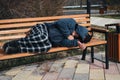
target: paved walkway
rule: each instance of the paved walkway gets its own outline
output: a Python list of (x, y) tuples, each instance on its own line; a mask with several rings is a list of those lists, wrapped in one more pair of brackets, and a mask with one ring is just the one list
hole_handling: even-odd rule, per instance
[(91, 24), (103, 27), (106, 25), (104, 24), (116, 23), (120, 23), (120, 19), (113, 19), (107, 18), (95, 17), (91, 17)]
[[(104, 64), (100, 62), (95, 60), (95, 62), (93, 63), (90, 62), (90, 55), (87, 55), (87, 59), (84, 61), (80, 60), (80, 57), (82, 56), (75, 56), (69, 57), (62, 59), (55, 60), (51, 60), (40, 63), (35, 63), (27, 65), (20, 66), (16, 67), (13, 67), (12, 69), (1, 72), (0, 73), (0, 80), (119, 80), (120, 78), (120, 64), (118, 63), (110, 62), (110, 68), (108, 69), (104, 69)], [(95, 54), (96, 57), (102, 59), (104, 59), (104, 53), (102, 52)]]

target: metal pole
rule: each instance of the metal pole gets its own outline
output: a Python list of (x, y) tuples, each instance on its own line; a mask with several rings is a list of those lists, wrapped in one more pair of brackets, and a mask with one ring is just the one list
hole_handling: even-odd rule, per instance
[(91, 5), (90, 7), (91, 3), (91, 0), (87, 0), (87, 14), (91, 14)]

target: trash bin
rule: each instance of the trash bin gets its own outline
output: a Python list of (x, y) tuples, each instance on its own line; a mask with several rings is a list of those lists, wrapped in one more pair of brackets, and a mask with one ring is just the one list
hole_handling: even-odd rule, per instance
[(107, 24), (106, 26), (108, 30), (109, 26), (113, 27), (114, 25), (116, 29), (114, 30), (116, 31), (110, 32), (108, 34), (108, 39), (107, 40), (108, 44), (108, 48), (107, 51), (108, 49), (108, 54), (109, 60), (117, 62), (120, 62), (120, 23), (115, 23), (117, 24)]

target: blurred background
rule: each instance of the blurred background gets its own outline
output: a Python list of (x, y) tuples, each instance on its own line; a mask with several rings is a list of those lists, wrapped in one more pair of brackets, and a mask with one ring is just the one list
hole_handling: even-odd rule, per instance
[(117, 15), (118, 18), (120, 15), (120, 0), (4, 0), (0, 0), (0, 19), (4, 19), (17, 18), (34, 17), (49, 16), (63, 15), (78, 14), (86, 13), (86, 11), (87, 1), (89, 1), (91, 5), (90, 4), (91, 14), (92, 16), (96, 16), (113, 15)]

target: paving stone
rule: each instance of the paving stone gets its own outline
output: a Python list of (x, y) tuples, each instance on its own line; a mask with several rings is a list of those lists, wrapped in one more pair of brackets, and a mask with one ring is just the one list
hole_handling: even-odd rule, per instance
[(94, 57), (101, 60), (103, 59), (103, 55), (102, 54), (104, 53), (100, 52), (96, 52), (98, 53), (94, 53)]
[(78, 73), (76, 73), (73, 79), (74, 80), (88, 80), (89, 78), (89, 74), (88, 74), (84, 73), (86, 74), (82, 73), (84, 74)]
[(6, 72), (7, 72), (7, 70), (5, 71), (0, 71), (0, 76), (4, 74)]
[(117, 63), (119, 74), (120, 72), (120, 63)]
[(49, 62), (51, 61), (43, 63), (40, 67), (41, 67), (39, 71), (41, 74), (41, 72), (44, 73), (49, 72), (51, 67), (53, 63), (53, 61)]
[(89, 76), (90, 80), (104, 80), (104, 70), (102, 69), (91, 69), (90, 72), (90, 78)]
[(76, 73), (89, 73), (89, 64), (78, 64), (76, 70), (75, 74)]
[(56, 62), (51, 66), (50, 71), (51, 72), (60, 72), (62, 70), (64, 63), (56, 63)]
[(12, 80), (12, 77), (8, 76), (0, 76), (0, 80)]
[(26, 80), (32, 72), (33, 71), (22, 71), (14, 77), (13, 78), (12, 80)]
[(79, 55), (75, 56), (68, 57), (68, 60), (74, 60), (79, 61), (81, 57), (81, 55), (77, 56)]
[(67, 60), (64, 66), (64, 68), (75, 68), (78, 62), (79, 61), (73, 60)]
[(103, 67), (103, 63), (97, 60), (94, 60), (94, 63), (91, 63), (90, 66), (91, 69), (102, 69)]
[(88, 59), (84, 60), (79, 60), (79, 63), (82, 64), (87, 64), (91, 63), (90, 60), (86, 60)]
[(119, 74), (119, 70), (117, 64), (113, 63), (115, 64), (110, 64), (109, 67), (110, 65), (109, 69), (105, 69), (105, 73), (108, 74)]
[(106, 80), (120, 80), (120, 74), (116, 75), (112, 74), (114, 75), (110, 75), (106, 74), (106, 76), (105, 74)]
[(58, 80), (72, 80), (73, 76), (74, 76), (75, 68), (63, 68), (63, 69), (60, 74), (58, 78)]
[(42, 79), (43, 80), (57, 80), (57, 78), (62, 69), (64, 64), (66, 61), (67, 60), (57, 60), (59, 61), (55, 61), (52, 65), (49, 72), (48, 71)]
[(42, 80), (42, 77), (45, 75), (40, 74), (38, 71), (34, 70), (25, 80)]
[(12, 80), (26, 80), (33, 71), (37, 68), (36, 65), (30, 65), (32, 66), (27, 66), (22, 70), (24, 71), (19, 72), (15, 77), (14, 76)]
[(57, 80), (57, 78), (59, 75), (59, 73), (55, 72), (49, 72), (41, 79), (44, 80)]
[(14, 76), (21, 71), (22, 71), (22, 69), (26, 66), (21, 66), (17, 67), (14, 67), (3, 74), (6, 74), (4, 75)]
[(24, 66), (26, 67), (22, 70), (29, 70), (27, 71), (32, 70), (33, 70), (37, 68), (38, 65), (37, 64), (33, 64), (33, 65)]
[(65, 58), (64, 59), (60, 59), (55, 61), (54, 63), (64, 63), (68, 60)]

